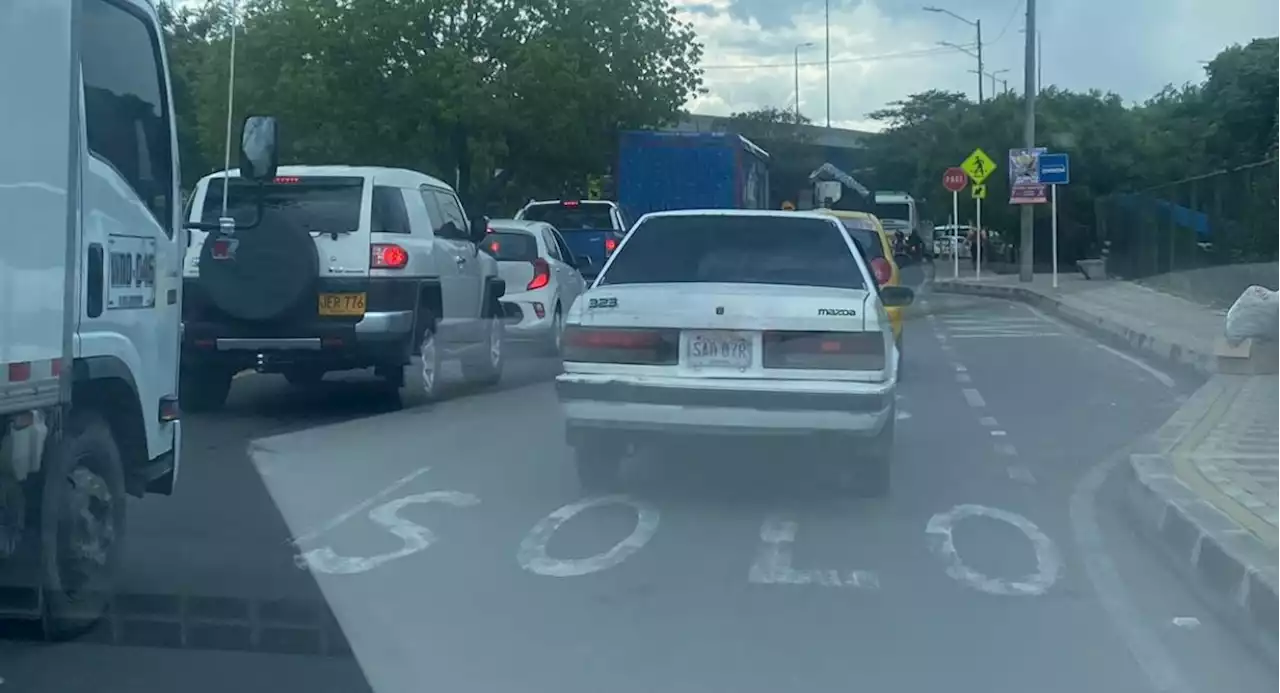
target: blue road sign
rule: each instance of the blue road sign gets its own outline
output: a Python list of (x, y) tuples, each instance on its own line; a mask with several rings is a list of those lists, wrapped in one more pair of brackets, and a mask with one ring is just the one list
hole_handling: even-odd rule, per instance
[(1047, 185), (1064, 185), (1069, 183), (1069, 158), (1067, 154), (1063, 153), (1050, 154), (1045, 152), (1038, 157), (1039, 177), (1039, 183)]

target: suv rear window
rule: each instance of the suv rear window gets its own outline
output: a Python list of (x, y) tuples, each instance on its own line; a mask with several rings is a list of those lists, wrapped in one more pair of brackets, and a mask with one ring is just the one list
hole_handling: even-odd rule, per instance
[(497, 260), (502, 261), (534, 261), (538, 256), (536, 238), (524, 233), (495, 231), (486, 236), (482, 248)]
[[(359, 229), (364, 179), (360, 177), (303, 177), (281, 176), (274, 182), (263, 185), (264, 205), (262, 225), (267, 228), (284, 225), (294, 225), (311, 232), (332, 233), (348, 233)], [(257, 184), (232, 177), (228, 197), (228, 213), (240, 224), (252, 223), (257, 217)], [(209, 181), (200, 221), (215, 222), (221, 215), (223, 179), (219, 177)]]
[(570, 234), (576, 231), (587, 230), (602, 230), (613, 229), (614, 225), (610, 213), (612, 205), (595, 202), (582, 202), (566, 205), (562, 202), (531, 205), (523, 212), (522, 219), (545, 222), (555, 227), (563, 234)]
[(690, 215), (654, 217), (637, 225), (600, 280), (600, 285), (612, 284), (708, 282), (793, 285), (861, 289), (865, 287), (859, 266), (839, 230), (825, 220), (774, 216)]
[(872, 221), (862, 218), (854, 218), (836, 217), (838, 219), (858, 245), (867, 261), (884, 257), (883, 246)]

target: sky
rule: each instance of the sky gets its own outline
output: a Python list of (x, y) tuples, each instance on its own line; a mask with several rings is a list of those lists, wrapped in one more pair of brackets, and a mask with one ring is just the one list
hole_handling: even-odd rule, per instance
[[(973, 52), (977, 28), (945, 13), (924, 11), (925, 4), (948, 10), (970, 22), (981, 22), (985, 72), (993, 72), (1014, 91), (1023, 92), (1025, 43), (1025, 0), (830, 0), (830, 117), (832, 126), (868, 130), (880, 129), (866, 114), (906, 95), (932, 89), (962, 91), (977, 99), (977, 58), (938, 44), (947, 41)], [(1142, 102), (1166, 85), (1202, 81), (1205, 62), (1229, 45), (1280, 34), (1280, 8), (1275, 0), (1038, 0), (1037, 5), (1043, 84), (1078, 91), (1093, 89), (1117, 93), (1129, 102)], [(694, 113), (722, 115), (764, 107), (795, 108), (795, 49), (799, 45), (799, 75), (800, 111), (818, 125), (827, 123), (824, 35), (824, 0), (672, 0), (681, 18), (693, 24), (704, 46), (704, 85), (709, 92), (687, 104)], [(988, 76), (983, 87), (989, 96), (993, 83)]]

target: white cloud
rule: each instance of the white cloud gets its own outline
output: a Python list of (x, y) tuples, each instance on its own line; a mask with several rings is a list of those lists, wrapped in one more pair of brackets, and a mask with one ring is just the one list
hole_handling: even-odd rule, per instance
[[(1251, 0), (1042, 0), (1039, 4), (1044, 82), (1070, 89), (1114, 91), (1130, 101), (1143, 101), (1167, 83), (1179, 84), (1203, 78), (1202, 63), (1230, 44), (1277, 34), (1280, 12), (1276, 3)], [(825, 123), (827, 105), (824, 60), (824, 11), (823, 0), (672, 0), (682, 18), (693, 23), (705, 47), (705, 94), (688, 104), (695, 113), (720, 115), (763, 107), (794, 107), (795, 46), (810, 42), (815, 45), (800, 49), (800, 111), (816, 123)], [(932, 89), (963, 91), (976, 99), (975, 58), (937, 45), (939, 41), (973, 45), (975, 29), (946, 15), (921, 11), (924, 0), (831, 0), (831, 125), (874, 129), (866, 114), (906, 95)], [(932, 0), (936, 4), (983, 23), (985, 70), (1008, 82), (1009, 89), (1022, 92), (1025, 6), (1021, 0)], [(983, 86), (991, 94), (990, 77)]]

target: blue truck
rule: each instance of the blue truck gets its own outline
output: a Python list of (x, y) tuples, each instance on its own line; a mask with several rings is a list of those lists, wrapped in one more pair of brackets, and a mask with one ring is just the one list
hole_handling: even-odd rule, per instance
[(769, 154), (737, 133), (719, 132), (628, 131), (621, 133), (616, 172), (618, 202), (625, 211), (635, 218), (649, 212), (686, 209), (763, 209), (769, 207)]

